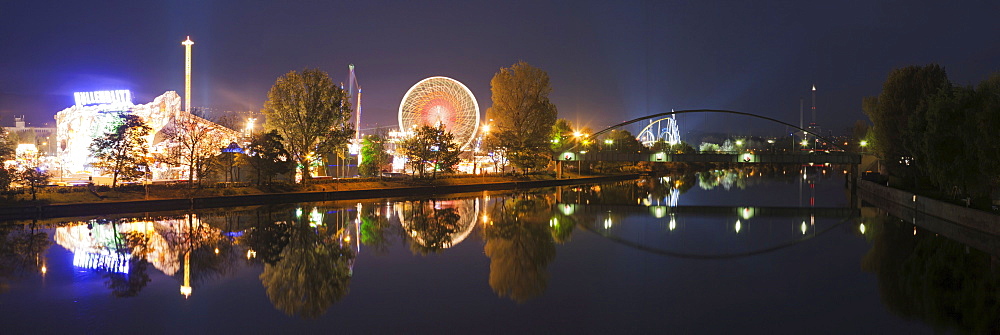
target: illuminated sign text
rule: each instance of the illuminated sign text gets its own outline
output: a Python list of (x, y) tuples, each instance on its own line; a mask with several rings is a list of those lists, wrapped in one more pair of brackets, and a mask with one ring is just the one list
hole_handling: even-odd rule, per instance
[(74, 93), (75, 102), (77, 106), (111, 105), (122, 106), (131, 106), (132, 104), (131, 94), (129, 90), (114, 90), (112, 91), (77, 92)]

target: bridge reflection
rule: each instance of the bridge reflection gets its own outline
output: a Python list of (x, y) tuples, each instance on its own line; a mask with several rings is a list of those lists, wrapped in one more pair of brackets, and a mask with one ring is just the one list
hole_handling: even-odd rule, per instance
[(812, 217), (841, 218), (859, 216), (861, 210), (857, 208), (821, 207), (758, 207), (736, 206), (673, 206), (615, 205), (593, 204), (558, 203), (553, 208), (566, 215), (583, 214), (605, 214), (609, 213), (630, 214), (650, 214), (657, 218), (662, 218), (669, 214), (719, 216), (735, 216), (747, 219), (754, 217)]

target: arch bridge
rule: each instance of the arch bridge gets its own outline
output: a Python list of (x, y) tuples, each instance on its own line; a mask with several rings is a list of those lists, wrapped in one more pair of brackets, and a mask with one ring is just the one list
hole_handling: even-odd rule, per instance
[[(703, 113), (716, 113), (745, 116), (764, 120), (796, 129), (804, 134), (809, 134), (842, 150), (840, 151), (806, 151), (786, 153), (712, 153), (678, 154), (661, 151), (650, 153), (633, 153), (609, 151), (590, 152), (579, 150), (578, 143), (568, 150), (561, 153), (556, 157), (557, 163), (557, 174), (561, 179), (564, 162), (587, 161), (664, 162), (687, 163), (697, 162), (701, 163), (786, 164), (815, 165), (850, 165), (851, 181), (851, 188), (852, 194), (856, 194), (856, 182), (858, 175), (858, 168), (861, 163), (862, 159), (860, 154), (846, 152), (834, 142), (815, 132), (777, 119), (750, 113), (726, 110), (708, 109), (693, 109), (691, 110), (680, 110), (653, 114), (626, 121), (606, 128), (590, 135), (595, 138), (612, 130), (646, 120), (660, 120), (680, 114)], [(676, 122), (667, 124), (676, 127)]]
[[(835, 164), (857, 165), (861, 163), (861, 155), (840, 151), (806, 151), (791, 153), (722, 153), (690, 154), (677, 154), (660, 151), (648, 154), (641, 153), (605, 152), (593, 152), (579, 151), (575, 146), (557, 156), (557, 161), (625, 161), (638, 162), (642, 161), (659, 162), (708, 162), (731, 163), (769, 163), (818, 165)], [(816, 137), (839, 148), (836, 143), (810, 130), (772, 118), (751, 113), (725, 110), (707, 109), (693, 109), (666, 112), (648, 115), (616, 124), (594, 133), (592, 137), (596, 137), (615, 129), (645, 120), (650, 120), (659, 118), (657, 122), (679, 114), (698, 113), (718, 113), (745, 116), (761, 119), (793, 128)], [(676, 121), (667, 123), (669, 127), (676, 128)], [(648, 126), (640, 133), (640, 137), (647, 133)], [(652, 138), (656, 136), (646, 136)]]

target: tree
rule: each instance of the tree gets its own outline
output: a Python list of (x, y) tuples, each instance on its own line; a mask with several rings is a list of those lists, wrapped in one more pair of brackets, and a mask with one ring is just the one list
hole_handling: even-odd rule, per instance
[(862, 109), (872, 121), (879, 152), (890, 174), (906, 177), (912, 174), (912, 170), (905, 167), (912, 163), (900, 158), (909, 157), (912, 161), (918, 136), (925, 128), (926, 99), (944, 89), (950, 89), (951, 85), (943, 68), (935, 64), (924, 66), (910, 66), (893, 70), (884, 82), (882, 92), (876, 97), (867, 97), (863, 100)]
[(1000, 186), (1000, 163), (1000, 144), (995, 139), (997, 129), (1000, 129), (1000, 79), (1000, 72), (996, 72), (976, 86), (977, 112), (972, 114), (968, 120), (974, 126), (969, 126), (966, 131), (961, 131), (965, 136), (965, 142), (974, 145), (977, 158), (973, 161), (978, 163), (978, 175), (984, 178), (984, 184), (995, 190)]
[(121, 114), (117, 124), (113, 126), (110, 131), (101, 136), (94, 139), (90, 147), (91, 155), (98, 161), (93, 165), (105, 174), (112, 173), (112, 188), (116, 187), (119, 179), (126, 181), (137, 180), (144, 176), (148, 168), (147, 158), (148, 154), (148, 148), (146, 137), (151, 129), (140, 117), (132, 114)]
[(335, 85), (327, 73), (316, 69), (306, 69), (301, 72), (292, 71), (278, 78), (270, 90), (262, 112), (267, 118), (266, 128), (278, 131), (292, 160), (297, 163), (301, 171), (303, 184), (311, 178), (309, 168), (314, 158), (321, 154), (329, 154), (346, 144), (348, 137), (355, 131), (348, 121), (350, 117), (350, 105), (347, 99), (347, 92)]
[(655, 152), (667, 152), (681, 154), (688, 154), (697, 153), (698, 151), (686, 142), (682, 141), (671, 145), (670, 143), (663, 140), (657, 140), (649, 149), (650, 151)]
[(574, 136), (574, 131), (567, 120), (560, 118), (553, 124), (549, 137), (551, 142), (550, 147), (553, 153), (558, 154), (574, 148), (579, 143)]
[(359, 175), (363, 177), (372, 177), (379, 176), (383, 167), (387, 165), (391, 162), (391, 156), (386, 152), (385, 143), (385, 137), (375, 134), (365, 136), (361, 144), (359, 170)]
[(432, 178), (435, 178), (438, 171), (447, 172), (452, 172), (459, 161), (460, 152), (457, 145), (453, 139), (453, 135), (445, 130), (443, 124), (436, 128), (424, 125), (417, 128), (413, 135), (406, 139), (400, 144), (403, 154), (407, 159), (409, 164), (417, 171), (420, 177), (423, 177), (426, 164), (432, 164)]
[(963, 129), (967, 129), (974, 125), (968, 124), (975, 113), (975, 93), (972, 88), (955, 87), (942, 90), (936, 94), (926, 98), (927, 107), (924, 113), (924, 119), (911, 121), (911, 124), (921, 124), (922, 132), (914, 136), (913, 153), (920, 158), (915, 162), (921, 171), (938, 189), (957, 196), (974, 191), (984, 185), (978, 176), (977, 165), (968, 163), (977, 161), (975, 144), (966, 143)]
[(274, 176), (278, 174), (287, 173), (293, 169), (293, 163), (290, 159), (290, 155), (285, 149), (283, 144), (281, 135), (275, 130), (270, 131), (262, 134), (255, 134), (251, 139), (245, 150), (246, 156), (241, 156), (256, 172), (256, 177), (257, 185), (261, 185), (262, 181), (265, 177), (267, 183), (271, 183)]
[(32, 196), (32, 201), (37, 200), (37, 191), (39, 187), (47, 185), (51, 175), (37, 167), (26, 167), (15, 174), (15, 180), (24, 186), (28, 187)]
[(626, 130), (620, 130), (616, 129), (609, 132), (599, 147), (603, 151), (612, 151), (624, 153), (644, 153), (646, 149), (631, 133)]
[(524, 62), (519, 62), (508, 68), (501, 68), (491, 80), (492, 105), (487, 111), (487, 118), (494, 121), (489, 137), (494, 137), (488, 143), (491, 151), (501, 150), (505, 152), (512, 165), (525, 171), (545, 166), (551, 157), (549, 136), (557, 117), (557, 108), (548, 100), (548, 95), (551, 91), (548, 75), (543, 71)]
[(182, 115), (174, 118), (163, 128), (162, 132), (168, 141), (167, 147), (164, 153), (160, 155), (159, 159), (172, 165), (186, 166), (188, 170), (187, 180), (193, 185), (195, 178), (201, 179), (213, 165), (209, 164), (209, 159), (219, 154), (224, 147), (230, 143), (232, 139), (221, 135), (212, 123), (194, 115)]

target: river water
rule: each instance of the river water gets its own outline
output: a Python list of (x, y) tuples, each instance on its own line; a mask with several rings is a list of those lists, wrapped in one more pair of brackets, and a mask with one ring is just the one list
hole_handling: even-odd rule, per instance
[(994, 256), (867, 207), (851, 208), (842, 172), (830, 168), (804, 171), (723, 170), (596, 185), (427, 197), (281, 205), (63, 219), (5, 224), (0, 231), (0, 319), (4, 333), (470, 333), (873, 333), (996, 332), (999, 306)]

